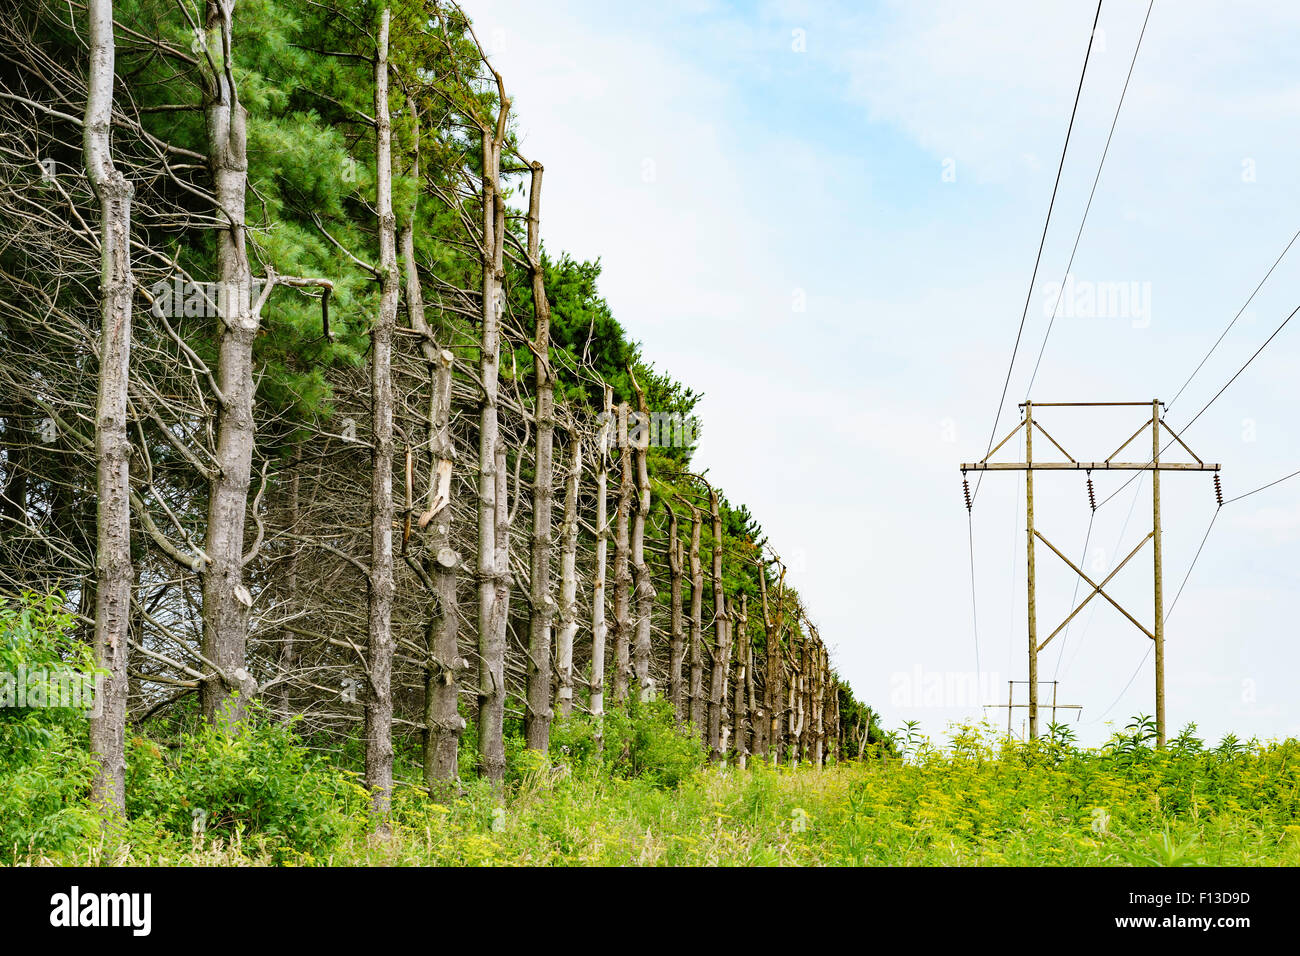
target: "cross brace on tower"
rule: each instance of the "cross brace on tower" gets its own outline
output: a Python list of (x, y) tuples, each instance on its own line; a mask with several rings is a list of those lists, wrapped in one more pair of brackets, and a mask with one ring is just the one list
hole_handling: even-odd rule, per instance
[[(1100, 594), (1155, 644), (1155, 700), (1158, 747), (1166, 743), (1164, 631), (1160, 489), (1161, 472), (1219, 472), (1220, 464), (1203, 462), (1162, 418), (1160, 400), (1148, 402), (1104, 402), (1020, 403), (1024, 415), (1020, 423), (979, 462), (961, 464), (963, 476), (969, 471), (1025, 471), (1026, 485), (1029, 732), (1031, 738), (1038, 734), (1038, 655), (1094, 597)], [(1037, 530), (1034, 523), (1034, 471), (1087, 471), (1091, 498), (1091, 471), (1151, 471), (1152, 477), (1153, 530), (1098, 584)], [(1033, 409), (1048, 407), (1144, 407), (1149, 405), (1152, 415), (1119, 448), (1103, 461), (1079, 461), (1069, 454), (1034, 418)], [(1035, 538), (1043, 543), (1093, 589), (1040, 644), (1038, 640), (1035, 580)], [(1148, 629), (1103, 589), (1150, 539), (1153, 543), (1153, 629)], [(1114, 460), (1150, 426), (1153, 454), (1147, 462)], [(1026, 460), (1018, 462), (993, 462), (988, 460), (1023, 428)], [(1161, 432), (1162, 428), (1193, 458), (1194, 462), (1161, 462)], [(1033, 434), (1036, 428), (1068, 461), (1033, 461)], [(969, 492), (966, 507), (971, 508)]]

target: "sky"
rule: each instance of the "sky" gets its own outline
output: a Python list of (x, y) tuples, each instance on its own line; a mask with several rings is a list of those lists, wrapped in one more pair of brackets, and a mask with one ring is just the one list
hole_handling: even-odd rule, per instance
[[(1005, 728), (1008, 681), (1027, 678), (1025, 501), (1022, 473), (985, 474), (968, 522), (959, 465), (985, 456), (1023, 311), (1026, 319), (996, 438), (1015, 427), (1020, 401), (1166, 401), (1168, 422), (1203, 461), (1220, 463), (1227, 500), (1299, 469), (1300, 320), (1284, 329), (1225, 391), (1214, 397), (1300, 302), (1300, 241), (1250, 297), (1300, 226), (1300, 84), (1294, 72), (1300, 5), (1155, 0), (1135, 62), (1146, 0), (1104, 2), (1035, 283), (1030, 281), (1096, 9), (1095, 3), (949, 0), (874, 3), (678, 0), (646, 4), (464, 0), (514, 103), (523, 154), (546, 165), (541, 232), (549, 250), (602, 261), (601, 291), (648, 360), (704, 394), (698, 466), (761, 521), (845, 678), (891, 729), (913, 720), (938, 741), (952, 722), (985, 718)], [(1210, 474), (1169, 472), (1161, 478), (1169, 733), (1193, 721), (1205, 739), (1299, 736), (1300, 477), (1217, 509)], [(1055, 680), (1063, 721), (1090, 745), (1155, 707), (1151, 640), (1098, 596), (1040, 653), (1040, 680)], [(1035, 474), (1035, 527), (1098, 581), (1152, 530), (1151, 482), (1093, 474), (1099, 509), (1091, 520), (1083, 474)], [(1151, 415), (1140, 408), (1040, 410), (1034, 418), (1078, 460), (1104, 460)], [(1089, 592), (1062, 561), (1037, 546), (1039, 641)], [(1105, 590), (1151, 629), (1153, 569), (1148, 542)], [(1083, 216), (1113, 120), (1115, 129), (1085, 222)], [(1249, 298), (1249, 304), (1195, 377), (1188, 378)], [(1017, 438), (998, 457), (1021, 457)]]

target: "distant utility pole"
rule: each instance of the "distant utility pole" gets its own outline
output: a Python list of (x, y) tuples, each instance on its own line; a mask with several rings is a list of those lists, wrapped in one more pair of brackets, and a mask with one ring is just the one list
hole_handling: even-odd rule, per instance
[[(1164, 619), (1160, 495), (1160, 476), (1163, 471), (1216, 472), (1216, 495), (1220, 493), (1217, 476), (1221, 464), (1203, 462), (1161, 417), (1162, 401), (1143, 402), (1105, 402), (1021, 403), (1023, 420), (979, 462), (961, 464), (963, 476), (969, 471), (1025, 471), (1026, 477), (1029, 733), (1031, 739), (1038, 734), (1038, 655), (1098, 593), (1154, 642), (1157, 743), (1163, 748), (1166, 739), (1164, 663)], [(1152, 472), (1153, 529), (1102, 582), (1096, 583), (1038, 531), (1034, 524), (1034, 471), (1086, 471), (1091, 505), (1096, 510), (1091, 478), (1092, 470)], [(1152, 416), (1104, 461), (1077, 461), (1033, 418), (1033, 408), (1058, 407), (1098, 408), (1103, 407), (1149, 407)], [(1092, 588), (1091, 592), (1042, 643), (1038, 643), (1035, 584), (1035, 538), (1041, 541)], [(1136, 554), (1148, 540), (1153, 540), (1154, 632), (1149, 630), (1102, 589)], [(1152, 458), (1145, 463), (1114, 460), (1150, 426), (1152, 439)], [(1024, 430), (1025, 460), (1020, 462), (992, 462), (988, 460), (1020, 430)], [(1196, 462), (1160, 462), (1162, 427)], [(1036, 428), (1068, 461), (1033, 461), (1033, 432)], [(967, 508), (972, 506), (967, 492)]]
[[(1008, 700), (1006, 704), (985, 704), (984, 707), (1000, 708), (1005, 707), (1008, 711), (1008, 738), (1012, 737), (1012, 719), (1014, 709), (1029, 708), (1031, 704), (1015, 704), (1014, 699), (1014, 686), (1020, 684), (1028, 684), (1027, 681), (1008, 680)], [(1076, 720), (1082, 710), (1082, 705), (1072, 704), (1061, 704), (1057, 702), (1058, 680), (1040, 681), (1039, 684), (1051, 684), (1052, 688), (1051, 718), (1050, 723), (1055, 724), (1058, 710), (1076, 710)]]

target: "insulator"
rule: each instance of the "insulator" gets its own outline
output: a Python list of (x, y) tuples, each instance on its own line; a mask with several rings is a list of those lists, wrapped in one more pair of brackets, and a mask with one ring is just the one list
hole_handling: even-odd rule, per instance
[(1218, 506), (1222, 507), (1224, 503), (1223, 498), (1220, 476), (1216, 471), (1213, 476), (1214, 485), (1216, 498)]
[(972, 502), (968, 479), (963, 476), (963, 490), (965, 498), (965, 503), (969, 514), (972, 511)]
[(1094, 513), (1097, 508), (1094, 486), (1088, 470), (1087, 475), (1086, 483), (1089, 501), (1091, 509)]

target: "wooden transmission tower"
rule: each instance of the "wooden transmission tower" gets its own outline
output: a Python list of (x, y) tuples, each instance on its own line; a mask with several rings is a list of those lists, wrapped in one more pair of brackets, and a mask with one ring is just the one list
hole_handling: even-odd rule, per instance
[[(1222, 500), (1218, 476), (1220, 464), (1203, 462), (1162, 418), (1160, 400), (1148, 402), (1105, 402), (1021, 403), (1022, 421), (979, 462), (961, 464), (963, 476), (969, 471), (1025, 471), (1026, 482), (1029, 735), (1036, 738), (1038, 730), (1038, 655), (1094, 597), (1100, 594), (1155, 644), (1155, 701), (1158, 747), (1166, 743), (1164, 659), (1164, 606), (1163, 601), (1160, 478), (1164, 471), (1215, 473), (1216, 495)], [(1094, 471), (1151, 471), (1152, 479), (1153, 530), (1098, 584), (1037, 530), (1034, 523), (1034, 471), (1083, 471), (1088, 473), (1089, 497), (1096, 509), (1090, 474)], [(1107, 458), (1101, 461), (1079, 461), (1069, 454), (1034, 418), (1034, 408), (1055, 407), (1099, 408), (1100, 407), (1150, 407), (1152, 416)], [(1040, 644), (1038, 640), (1035, 583), (1035, 539), (1043, 543), (1091, 587), (1091, 591)], [(1153, 544), (1153, 630), (1146, 627), (1103, 589), (1150, 539)], [(1117, 457), (1149, 427), (1151, 431), (1152, 455), (1148, 461), (1116, 461)], [(1025, 460), (1017, 462), (994, 462), (989, 460), (1014, 436), (1023, 429)], [(1161, 461), (1161, 432), (1162, 428), (1191, 456), (1194, 463)], [(1033, 434), (1036, 429), (1068, 460), (1064, 461), (1034, 461), (1033, 456)], [(969, 488), (966, 484), (967, 508), (971, 507)]]

